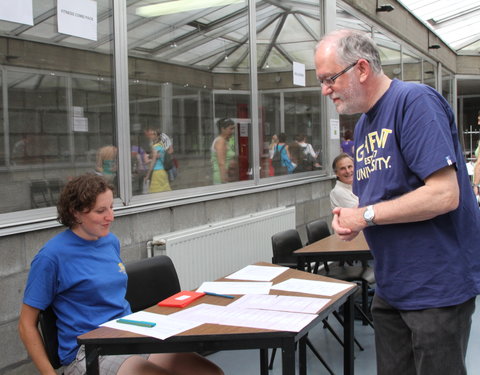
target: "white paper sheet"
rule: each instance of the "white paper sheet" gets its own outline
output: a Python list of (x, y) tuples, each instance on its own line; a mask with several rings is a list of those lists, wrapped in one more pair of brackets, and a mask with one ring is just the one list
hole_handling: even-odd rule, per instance
[(226, 277), (226, 278), (231, 279), (245, 280), (260, 281), (270, 281), (282, 273), (289, 269), (288, 267), (276, 267), (266, 266), (248, 265), (242, 269)]
[(119, 323), (116, 322), (117, 319), (107, 322), (100, 326), (103, 326), (140, 334), (157, 338), (163, 340), (167, 338), (203, 324), (195, 321), (187, 321), (172, 317), (172, 315), (164, 315), (146, 312), (144, 311), (140, 311), (123, 317), (122, 318), (134, 320), (153, 322), (157, 325), (151, 328)]
[(304, 297), (294, 296), (272, 295), (245, 295), (228, 305), (228, 307), (243, 308), (255, 308), (265, 310), (286, 311), (290, 312), (311, 313), (317, 313), (331, 300), (327, 298)]
[(292, 292), (296, 292), (320, 295), (325, 296), (332, 296), (342, 291), (352, 287), (352, 284), (329, 282), (292, 278), (272, 286), (272, 290), (280, 290)]
[(201, 286), (196, 290), (199, 292), (211, 292), (215, 293), (232, 295), (255, 294), (269, 294), (272, 282), (203, 282)]
[(228, 306), (221, 306), (206, 304), (201, 304), (170, 315), (183, 320), (191, 320), (199, 322), (234, 326), (276, 330), (298, 332), (318, 316), (314, 314), (297, 313), (255, 309), (240, 309)]

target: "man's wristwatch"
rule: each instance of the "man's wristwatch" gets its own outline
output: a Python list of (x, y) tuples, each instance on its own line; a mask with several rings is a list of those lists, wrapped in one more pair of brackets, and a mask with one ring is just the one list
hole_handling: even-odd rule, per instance
[(367, 224), (367, 226), (372, 226), (377, 224), (374, 223), (375, 213), (373, 207), (373, 205), (369, 205), (366, 209), (363, 214), (363, 217)]

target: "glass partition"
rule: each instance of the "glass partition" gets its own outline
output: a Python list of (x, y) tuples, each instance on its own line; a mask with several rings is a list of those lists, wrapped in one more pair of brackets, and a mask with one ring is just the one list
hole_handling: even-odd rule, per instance
[[(320, 6), (319, 1), (296, 1), (296, 6), (288, 9), (279, 6), (272, 10), (264, 6), (261, 0), (257, 6), (257, 54), (260, 113), (260, 135), (261, 177), (269, 177), (304, 172), (318, 172), (322, 167), (324, 136), (321, 131), (320, 110), (321, 92), (316, 81), (313, 57), (316, 44), (319, 40), (321, 27)], [(281, 165), (276, 167), (271, 163), (276, 149), (282, 156)]]
[(452, 107), (453, 105), (453, 94), (452, 90), (453, 84), (453, 74), (448, 71), (447, 70), (442, 68), (442, 94), (445, 99), (449, 102)]
[(422, 83), (422, 61), (420, 57), (411, 51), (405, 50), (402, 54), (403, 76), (403, 81), (410, 81), (418, 83)]
[(423, 60), (423, 83), (436, 89), (437, 87), (436, 81), (437, 73), (436, 75), (437, 70), (435, 65), (431, 62), (426, 60)]
[(393, 78), (402, 79), (401, 50), (399, 44), (393, 41), (388, 37), (382, 33), (375, 31), (374, 34), (374, 39), (377, 44), (379, 49), (382, 66), (384, 72), (388, 77)]
[(480, 140), (480, 78), (476, 76), (464, 76), (457, 79), (457, 94), (458, 98), (457, 102), (458, 112), (458, 121), (459, 131), (463, 137), (462, 137), (466, 160), (470, 165), (469, 171), (473, 174), (472, 167), (474, 162), (480, 157), (478, 149)]
[[(252, 177), (252, 137), (250, 113), (248, 6), (247, 1), (233, 1), (225, 6), (217, 7), (205, 3), (194, 9), (178, 9), (171, 11), (165, 8), (165, 3), (153, 3), (149, 1), (137, 1), (127, 7), (129, 29), (128, 38), (130, 88), (130, 130), (132, 154), (132, 190), (134, 195), (163, 192), (247, 180)], [(231, 119), (232, 127), (218, 127), (220, 119)], [(171, 168), (168, 159), (173, 159)]]
[(117, 153), (113, 98), (112, 59), (113, 47), (111, 41), (113, 23), (111, 18), (112, 4), (107, 0), (97, 1), (90, 16), (98, 18), (94, 34), (84, 33), (84, 29), (77, 34), (67, 28), (59, 32), (58, 23), (64, 21), (65, 13), (57, 15), (57, 3), (49, 0), (33, 1), (33, 26), (14, 22), (0, 21), (0, 65), (2, 73), (2, 111), (3, 119), (0, 165), (1, 175), (0, 194), (5, 197), (0, 204), (0, 213), (16, 212), (34, 208), (50, 207), (55, 205), (61, 188), (70, 177), (89, 171), (106, 175), (114, 184), (117, 180)]

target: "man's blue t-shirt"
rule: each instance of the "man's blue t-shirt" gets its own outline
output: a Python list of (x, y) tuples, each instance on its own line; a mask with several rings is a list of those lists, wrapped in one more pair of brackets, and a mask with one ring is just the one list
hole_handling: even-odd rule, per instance
[(78, 349), (76, 337), (96, 328), (102, 323), (131, 313), (130, 307), (125, 298), (127, 277), (120, 255), (120, 247), (118, 239), (112, 233), (95, 241), (88, 241), (79, 237), (69, 229), (49, 240), (33, 259), (24, 295), (24, 303), (35, 308), (42, 310), (52, 305), (58, 319), (57, 323), (59, 344), (59, 357), (63, 365), (67, 365), (74, 360)]
[(393, 80), (390, 87), (372, 109), (361, 117), (355, 128), (355, 175), (353, 191), (359, 198), (359, 207), (397, 198), (424, 185), (424, 180), (433, 173), (447, 166), (455, 166), (460, 190), (460, 202), (458, 208), (450, 212), (425, 221), (401, 224), (383, 225), (365, 228), (364, 232), (375, 259), (376, 293), (396, 308), (408, 310), (447, 306), (461, 303), (480, 293), (480, 213), (471, 188), (460, 145), (453, 113), (444, 98), (435, 90), (427, 86)]

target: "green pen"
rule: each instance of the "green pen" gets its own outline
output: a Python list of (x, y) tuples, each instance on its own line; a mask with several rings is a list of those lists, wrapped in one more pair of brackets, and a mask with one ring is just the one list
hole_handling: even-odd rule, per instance
[(138, 326), (151, 328), (155, 326), (156, 324), (157, 323), (144, 321), (140, 321), (125, 319), (119, 319), (115, 321), (118, 323), (128, 324)]

